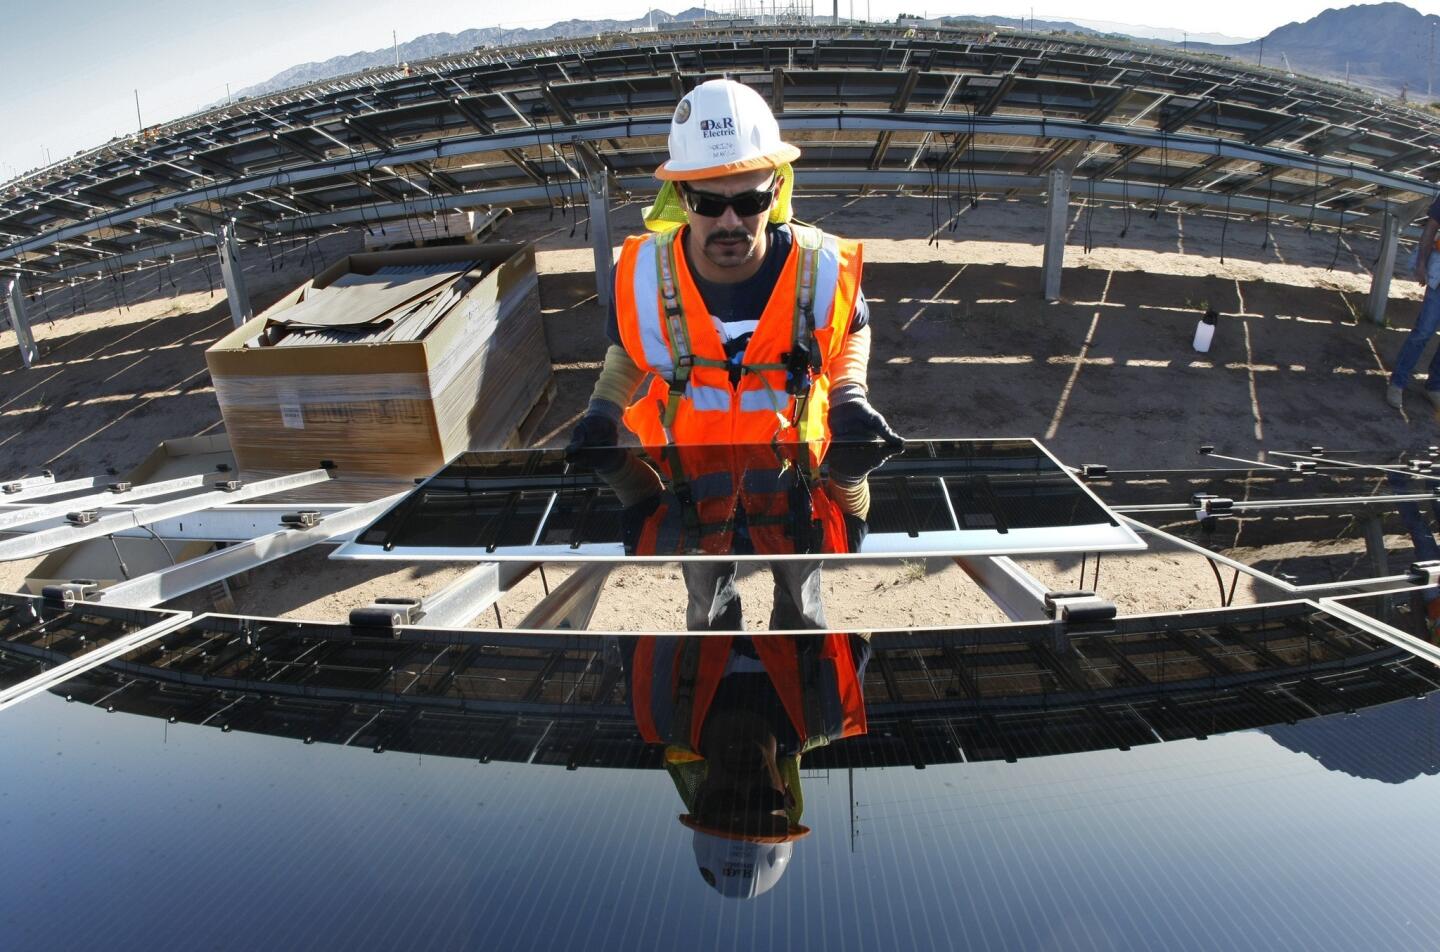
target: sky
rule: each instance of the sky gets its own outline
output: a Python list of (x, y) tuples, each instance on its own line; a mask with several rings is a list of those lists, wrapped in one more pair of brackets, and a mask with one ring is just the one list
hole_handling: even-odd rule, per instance
[[(182, 116), (225, 98), (227, 84), (233, 91), (262, 81), (292, 65), (390, 45), (393, 30), (401, 42), (425, 34), (491, 26), (535, 28), (569, 18), (638, 18), (653, 6), (675, 14), (693, 5), (731, 11), (738, 0), (551, 0), (535, 7), (489, 0), (426, 0), (422, 3), (385, 0), (135, 0), (121, 4), (111, 0), (0, 0), (5, 28), (0, 33), (0, 63), (4, 63), (5, 94), (0, 101), (0, 181), (137, 129), (136, 96), (138, 90), (140, 120), (147, 126)], [(840, 15), (883, 20), (902, 12), (928, 15), (971, 14), (1108, 21), (1256, 38), (1285, 23), (1307, 19), (1337, 3), (1320, 0), (1215, 0), (1202, 4), (1157, 5), (1151, 0), (1087, 0), (1072, 5), (1051, 0), (840, 0)], [(1440, 13), (1440, 0), (1412, 4), (1425, 13)], [(831, 3), (816, 0), (816, 12), (828, 12)], [(539, 7), (545, 15), (518, 19)]]

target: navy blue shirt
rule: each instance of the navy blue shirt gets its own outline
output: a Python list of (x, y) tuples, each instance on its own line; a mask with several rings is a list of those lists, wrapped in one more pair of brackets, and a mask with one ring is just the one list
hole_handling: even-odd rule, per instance
[(1437, 196), (1430, 206), (1428, 213), (1429, 218), (1440, 224), (1440, 193)]
[[(691, 267), (690, 272), (711, 315), (719, 320), (728, 361), (737, 362), (741, 360), (758, 320), (770, 298), (793, 243), (790, 231), (777, 225), (767, 227), (768, 242), (765, 258), (756, 273), (744, 281), (733, 283), (718, 283), (705, 280)], [(857, 331), (868, 324), (868, 306), (862, 293), (858, 294), (850, 325), (851, 331)], [(613, 294), (607, 324), (607, 337), (612, 344), (622, 345)], [(690, 264), (683, 237), (676, 242)]]

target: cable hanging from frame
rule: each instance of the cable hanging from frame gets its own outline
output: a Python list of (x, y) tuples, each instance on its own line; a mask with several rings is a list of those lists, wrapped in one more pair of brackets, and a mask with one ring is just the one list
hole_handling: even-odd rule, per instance
[(1087, 178), (1087, 193), (1083, 253), (1088, 255), (1094, 247), (1092, 227), (1095, 204), (1095, 178), (1093, 174)]
[(1222, 229), (1220, 243), (1219, 260), (1222, 265), (1225, 263), (1225, 256), (1226, 240), (1230, 218), (1231, 204), (1233, 197), (1233, 192), (1227, 191), (1225, 208), (1222, 220)]

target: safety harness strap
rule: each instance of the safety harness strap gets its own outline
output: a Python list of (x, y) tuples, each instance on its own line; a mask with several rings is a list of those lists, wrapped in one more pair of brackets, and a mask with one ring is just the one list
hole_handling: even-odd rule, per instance
[(656, 235), (656, 251), (657, 283), (660, 289), (674, 374), (668, 381), (668, 398), (662, 414), (662, 425), (669, 441), (673, 442), (672, 427), (694, 366), (726, 367), (725, 362), (696, 357), (693, 350), (676, 277), (678, 265), (674, 240), (680, 229)]
[[(798, 426), (804, 421), (811, 390), (811, 378), (820, 372), (823, 367), (815, 334), (816, 321), (814, 311), (819, 269), (819, 259), (823, 236), (819, 229), (792, 223), (791, 228), (799, 253), (799, 268), (795, 308), (792, 320), (792, 349), (787, 362), (787, 391), (796, 398), (791, 424)], [(809, 434), (801, 434), (802, 440), (809, 438)]]
[[(811, 390), (812, 377), (820, 372), (823, 365), (815, 332), (814, 302), (816, 298), (823, 233), (817, 228), (791, 223), (790, 228), (797, 247), (799, 267), (791, 330), (792, 348), (783, 363), (740, 363), (739, 372), (759, 375), (779, 413), (778, 398), (763, 376), (763, 372), (778, 371), (786, 373), (786, 392), (795, 398), (794, 410), (789, 421), (780, 414), (782, 427), (798, 425), (803, 419)], [(684, 229), (676, 229), (655, 235), (657, 280), (663, 307), (667, 341), (674, 369), (673, 376), (667, 380), (667, 399), (661, 413), (661, 423), (669, 443), (674, 441), (672, 428), (694, 367), (702, 366), (734, 372), (735, 368), (726, 362), (695, 356), (677, 278), (678, 266), (675, 238)]]

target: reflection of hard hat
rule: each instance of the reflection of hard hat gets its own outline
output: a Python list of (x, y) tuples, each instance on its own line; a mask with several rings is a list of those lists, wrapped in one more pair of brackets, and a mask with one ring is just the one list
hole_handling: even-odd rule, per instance
[(781, 878), (792, 856), (794, 840), (808, 834), (809, 829), (801, 827), (785, 837), (757, 837), (745, 838), (699, 827), (686, 816), (681, 821), (694, 829), (693, 848), (700, 873), (707, 883), (724, 897), (750, 900), (770, 890)]
[(656, 170), (656, 177), (667, 180), (693, 180), (713, 178), (744, 172), (781, 167), (799, 157), (800, 149), (781, 140), (778, 125), (764, 99), (749, 87), (733, 80), (717, 79), (700, 84), (683, 97), (673, 116), (669, 137), (669, 160)]

